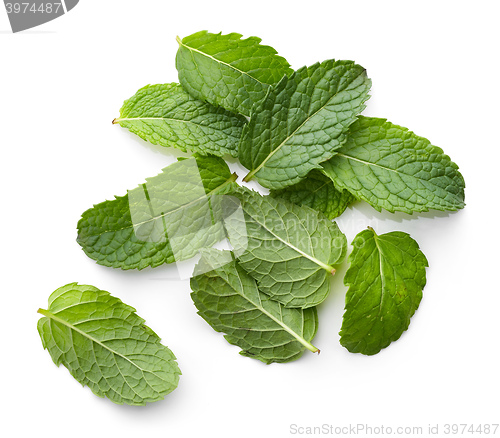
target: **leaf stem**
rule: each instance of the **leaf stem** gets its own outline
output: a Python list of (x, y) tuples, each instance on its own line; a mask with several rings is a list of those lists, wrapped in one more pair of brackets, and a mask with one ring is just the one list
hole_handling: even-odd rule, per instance
[(315, 259), (316, 263), (332, 275), (332, 276), (335, 275), (336, 271), (337, 270), (333, 267), (332, 266), (321, 263), (319, 260)]
[(206, 195), (209, 196), (217, 192), (224, 188), (224, 187), (237, 180), (238, 176), (236, 173), (233, 173), (225, 182), (209, 193)]
[(250, 300), (247, 300), (252, 304), (271, 319), (281, 326), (283, 329), (291, 335), (307, 349), (313, 353), (320, 352), (320, 350), (294, 331), (281, 320), (281, 321), (274, 316), (270, 313), (261, 305), (255, 303)]
[(303, 344), (308, 350), (314, 353), (320, 353), (320, 351), (319, 349), (308, 342), (304, 343), (306, 344)]
[(247, 174), (243, 179), (244, 182), (248, 182), (252, 179), (254, 175), (257, 170), (258, 169), (256, 169), (252, 171)]

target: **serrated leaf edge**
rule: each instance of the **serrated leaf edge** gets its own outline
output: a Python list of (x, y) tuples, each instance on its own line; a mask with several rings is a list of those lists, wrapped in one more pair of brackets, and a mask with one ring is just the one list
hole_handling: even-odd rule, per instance
[[(367, 228), (373, 235), (373, 239), (376, 246), (376, 249), (379, 255), (379, 264), (381, 287), (382, 291), (380, 305), (381, 307), (385, 296), (384, 289), (384, 280), (382, 264), (382, 258), (384, 254), (379, 245), (378, 240), (379, 236), (371, 226), (367, 226)], [(396, 341), (409, 329), (410, 320), (407, 326), (399, 336), (391, 338), (388, 342), (377, 351), (369, 353), (359, 352), (362, 354), (370, 356), (377, 354), (381, 351), (386, 348), (392, 343)], [(421, 258), (420, 262), (422, 263), (424, 269), (429, 266), (428, 261), (424, 253), (420, 249), (418, 243), (408, 233), (400, 232), (410, 238), (415, 244)], [(352, 350), (342, 343), (342, 328), (339, 334), (341, 337), (340, 342), (342, 346), (352, 353)], [(347, 261), (351, 264), (354, 260), (354, 252), (352, 252)], [(350, 287), (352, 283), (346, 280), (346, 275), (344, 278), (344, 285)], [(425, 276), (421, 286), (422, 291), (426, 284)], [(419, 306), (409, 315), (410, 319), (415, 313)], [(343, 309), (347, 310), (346, 307)], [(344, 320), (345, 311), (343, 318)]]
[[(204, 56), (220, 64), (224, 65), (233, 70), (252, 79), (261, 84), (265, 86), (269, 86), (269, 84), (266, 84), (260, 81), (249, 74), (227, 63), (217, 59), (214, 57), (197, 49), (191, 47), (183, 43), (179, 36), (176, 36), (176, 40), (179, 45), (187, 49), (192, 52), (196, 52), (203, 56)], [(261, 39), (256, 37), (248, 37), (251, 38), (256, 38), (259, 40), (258, 43), (260, 43)], [(214, 35), (222, 35), (222, 31), (220, 33)], [(242, 35), (238, 34), (241, 40)]]
[[(364, 196), (360, 197), (355, 190), (351, 190), (340, 180), (335, 182), (321, 167), (320, 171), (326, 176), (331, 179), (335, 187), (339, 190), (347, 190), (358, 200), (362, 200), (366, 202), (379, 212), (384, 210), (390, 213), (395, 213), (399, 211), (409, 214), (427, 212), (432, 210), (443, 211), (457, 211), (464, 208), (466, 204), (464, 200), (457, 205), (451, 206), (445, 209), (439, 209), (435, 207), (428, 207), (425, 205), (420, 205), (421, 208), (410, 209), (406, 207), (402, 208), (396, 208), (393, 206), (389, 208), (376, 205), (368, 201)], [(386, 118), (362, 116), (362, 115), (355, 119), (368, 118), (380, 121), (384, 124), (387, 123), (391, 124), (393, 128), (401, 129), (405, 133), (421, 138), (438, 153), (443, 155), (443, 157), (457, 172), (461, 176), (463, 184), (462, 189), (466, 189), (466, 184), (457, 164), (451, 160), (450, 156), (444, 153), (443, 149), (433, 144), (428, 139), (417, 134), (408, 128), (391, 122)], [(368, 166), (378, 167), (387, 171), (397, 173), (404, 173), (389, 168), (355, 158), (342, 153), (341, 147), (332, 158), (336, 156), (340, 156), (350, 160), (357, 161)], [(346, 140), (350, 134), (347, 133)], [(413, 175), (403, 174), (412, 177)]]

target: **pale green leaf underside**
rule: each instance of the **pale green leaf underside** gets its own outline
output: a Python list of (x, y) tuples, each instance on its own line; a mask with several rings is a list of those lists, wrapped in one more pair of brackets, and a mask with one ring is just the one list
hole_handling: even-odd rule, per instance
[[(308, 308), (320, 303), (329, 295), (331, 274), (335, 272), (334, 265), (342, 262), (345, 256), (347, 243), (345, 238), (336, 225), (321, 214), (307, 207), (302, 207), (283, 200), (262, 195), (246, 188), (240, 187), (232, 193), (240, 202), (244, 215), (226, 219), (229, 239), (239, 256), (239, 264), (256, 280), (261, 291), (288, 307)], [(242, 254), (237, 250), (244, 248)], [(240, 223), (243, 216), (245, 223)]]
[(165, 84), (149, 85), (142, 88), (132, 97), (125, 101), (120, 111), (120, 117), (113, 121), (149, 142), (166, 147), (175, 147), (185, 152), (189, 151), (220, 156), (227, 154), (237, 157), (237, 148), (243, 127), (246, 122), (245, 118), (192, 97), (178, 83)]
[(194, 97), (234, 112), (249, 116), (253, 104), (259, 101), (264, 97), (269, 86), (278, 83), (283, 76), (292, 72), (287, 61), (278, 55), (273, 48), (260, 44), (261, 39), (256, 37), (241, 39), (242, 35), (235, 33), (226, 35), (209, 33), (203, 30), (178, 41), (180, 46), (176, 56), (176, 65), (179, 75), (179, 80), (183, 87)]
[(258, 290), (255, 280), (240, 267), (237, 262), (228, 258), (228, 263), (216, 269), (207, 272), (206, 264), (210, 264), (212, 259), (219, 265), (221, 258), (229, 255), (216, 250), (202, 252), (203, 274), (194, 276), (191, 280), (192, 298), (200, 314), (216, 331), (226, 333), (225, 337), (228, 342), (241, 348), (240, 354), (259, 360), (268, 364), (275, 362), (282, 363), (298, 359), (306, 348), (314, 352), (320, 351), (310, 343), (316, 334), (318, 322), (316, 309), (290, 309), (273, 300)]
[(332, 179), (337, 188), (348, 190), (356, 197), (369, 203), (378, 210), (384, 209), (390, 212), (400, 211), (408, 213), (427, 211), (431, 209), (453, 211), (464, 207), (464, 194), (465, 182), (456, 165), (441, 149), (430, 144), (428, 140), (415, 134), (407, 129), (388, 122), (384, 119), (365, 117), (361, 117), (351, 126), (347, 141), (332, 159), (322, 164), (323, 172)]
[(151, 329), (144, 325), (144, 320), (135, 314), (135, 309), (125, 304), (105, 291), (100, 290), (92, 286), (71, 283), (58, 289), (50, 296), (48, 310), (38, 310), (45, 316), (38, 321), (38, 329), (44, 348), (48, 350), (56, 366), (63, 364), (75, 379), (92, 390), (97, 396), (106, 397), (118, 404), (142, 405), (159, 400), (176, 388), (181, 374), (174, 355), (169, 349), (160, 343), (160, 339)]
[(313, 209), (321, 212), (329, 219), (333, 219), (339, 216), (344, 212), (346, 208), (356, 200), (354, 196), (346, 190), (339, 191), (335, 187), (331, 179), (317, 170), (312, 170), (307, 177), (298, 183), (280, 190), (271, 190), (270, 194), (272, 197), (284, 199), (295, 204), (309, 207)]
[(422, 290), (426, 283), (425, 269), (428, 265), (427, 259), (420, 250), (418, 244), (408, 234), (401, 232), (392, 232), (378, 236), (371, 228), (358, 234), (352, 244), (354, 248), (349, 258), (350, 265), (343, 282), (349, 287), (346, 297), (345, 311), (341, 331), (340, 343), (351, 352), (372, 355), (396, 341), (409, 326), (411, 317), (415, 312), (422, 298)]
[(351, 61), (340, 61), (328, 60), (309, 67), (304, 67), (298, 70), (290, 77), (284, 77), (278, 85), (270, 90), (264, 99), (254, 106), (249, 123), (244, 128), (239, 148), (239, 158), (242, 164), (250, 170), (244, 181), (255, 177), (261, 185), (271, 189), (279, 189), (295, 184), (305, 177), (313, 169), (320, 167), (320, 163), (332, 157), (337, 149), (345, 142), (348, 128), (356, 119), (357, 114), (364, 109), (371, 83), (367, 77), (365, 69)]
[(105, 201), (84, 212), (78, 224), (78, 242), (87, 255), (101, 265), (124, 269), (140, 269), (192, 258), (202, 247), (210, 247), (225, 237), (219, 205), (223, 194), (227, 193), (237, 186), (235, 182), (236, 175), (232, 175), (226, 163), (217, 156), (197, 156), (177, 162), (164, 169), (160, 175), (147, 179), (145, 184), (112, 201)]

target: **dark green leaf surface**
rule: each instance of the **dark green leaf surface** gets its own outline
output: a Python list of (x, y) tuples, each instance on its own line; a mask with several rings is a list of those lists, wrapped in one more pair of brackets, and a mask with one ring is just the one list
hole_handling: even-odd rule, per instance
[[(213, 250), (203, 251), (201, 263), (203, 274), (194, 276), (191, 280), (192, 298), (200, 314), (216, 331), (226, 333), (225, 338), (229, 343), (239, 346), (242, 350), (239, 354), (260, 360), (268, 364), (275, 362), (288, 362), (298, 359), (306, 348), (313, 352), (319, 352), (317, 348), (310, 344), (316, 333), (318, 322), (316, 309), (290, 309), (273, 300), (258, 290), (255, 280), (244, 271), (231, 257), (230, 253)], [(227, 258), (227, 263), (213, 270), (207, 269), (207, 265), (214, 264), (218, 266), (223, 258)]]
[(174, 355), (169, 349), (160, 343), (160, 338), (148, 327), (144, 325), (144, 320), (135, 314), (135, 310), (109, 294), (92, 286), (71, 283), (56, 290), (49, 298), (49, 310), (38, 310), (44, 317), (38, 321), (38, 329), (44, 348), (48, 350), (56, 366), (63, 364), (75, 379), (92, 390), (97, 396), (106, 397), (118, 404), (142, 405), (159, 400), (176, 388), (181, 374)]
[(369, 203), (377, 210), (385, 209), (390, 212), (400, 211), (408, 213), (427, 211), (431, 209), (453, 211), (464, 207), (464, 194), (465, 182), (456, 165), (441, 149), (430, 144), (428, 140), (415, 134), (407, 129), (378, 118), (362, 117), (351, 126), (347, 141), (332, 159), (322, 164), (324, 173), (332, 179), (337, 188), (348, 190), (356, 197)]
[(225, 222), (229, 239), (239, 258), (239, 264), (256, 280), (261, 291), (288, 307), (298, 307), (305, 308), (314, 306), (322, 302), (330, 293), (330, 279), (335, 270), (332, 265), (341, 263), (345, 256), (347, 244), (346, 239), (336, 225), (320, 213), (309, 208), (296, 205), (283, 200), (262, 195), (246, 188), (240, 187), (232, 193), (240, 202), (244, 215), (228, 217)]
[(132, 98), (126, 100), (120, 111), (120, 117), (112, 121), (128, 129), (145, 140), (158, 145), (169, 147), (175, 147), (185, 152), (189, 151), (220, 156), (227, 154), (237, 157), (237, 147), (243, 126), (246, 122), (245, 118), (216, 107), (192, 97), (177, 83), (150, 85), (140, 89)]
[(317, 170), (312, 170), (307, 177), (298, 183), (280, 190), (271, 190), (270, 196), (283, 199), (298, 205), (306, 206), (323, 213), (329, 219), (333, 219), (341, 215), (349, 205), (356, 200), (354, 196), (346, 190), (339, 191), (335, 187), (332, 180)]
[(426, 283), (425, 269), (428, 265), (427, 259), (420, 250), (418, 244), (408, 234), (401, 232), (391, 232), (379, 236), (370, 228), (358, 234), (352, 244), (355, 248), (349, 257), (350, 266), (343, 281), (349, 287), (346, 297), (345, 311), (341, 331), (340, 343), (351, 352), (372, 355), (396, 341), (409, 326), (411, 317), (415, 312), (422, 298), (422, 290)]
[(242, 35), (235, 33), (226, 35), (209, 33), (205, 31), (201, 31), (182, 39), (178, 39), (179, 47), (176, 58), (176, 65), (179, 75), (179, 80), (183, 87), (194, 97), (234, 112), (249, 116), (252, 105), (264, 97), (269, 86), (278, 83), (283, 76), (292, 72), (287, 61), (278, 55), (273, 48), (260, 44), (261, 39), (256, 37), (241, 39)]
[(162, 174), (148, 179), (146, 183), (131, 191), (125, 196), (103, 202), (84, 212), (78, 224), (78, 242), (87, 255), (101, 265), (124, 269), (140, 269), (192, 258), (202, 247), (210, 247), (225, 237), (219, 205), (223, 194), (228, 193), (238, 185), (234, 182), (237, 175), (232, 175), (227, 165), (221, 158), (210, 156), (194, 156), (196, 157), (177, 162), (164, 169)]
[(364, 68), (351, 61), (340, 61), (328, 60), (309, 67), (304, 67), (298, 70), (290, 77), (284, 77), (277, 86), (270, 90), (264, 99), (254, 106), (249, 123), (244, 127), (241, 141), (238, 147), (240, 162), (251, 171), (243, 180), (248, 181), (255, 176), (260, 184), (270, 189), (279, 189), (295, 184), (305, 177), (313, 169), (320, 167), (320, 163), (332, 157), (337, 149), (345, 142), (348, 128), (356, 119), (357, 114), (364, 109), (371, 83), (367, 76)]

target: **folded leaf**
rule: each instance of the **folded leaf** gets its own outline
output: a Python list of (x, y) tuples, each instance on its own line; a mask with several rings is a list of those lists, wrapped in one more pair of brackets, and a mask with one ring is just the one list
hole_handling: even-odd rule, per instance
[[(275, 362), (288, 362), (298, 359), (306, 348), (313, 352), (319, 352), (317, 348), (310, 344), (316, 333), (318, 322), (316, 309), (290, 309), (273, 300), (258, 290), (255, 280), (250, 276), (230, 257), (230, 253), (213, 250), (203, 251), (201, 262), (203, 274), (194, 276), (191, 280), (192, 298), (198, 310), (198, 314), (206, 320), (216, 331), (226, 333), (225, 337), (228, 342), (241, 348), (240, 354), (260, 360), (268, 364)], [(221, 258), (227, 258), (227, 263), (213, 270), (209, 270), (206, 265), (212, 263), (219, 266)]]
[(425, 269), (428, 265), (427, 259), (419, 249), (417, 242), (404, 232), (391, 232), (379, 236), (370, 228), (358, 234), (352, 244), (354, 249), (349, 258), (350, 266), (343, 281), (349, 287), (346, 297), (345, 311), (341, 331), (340, 343), (351, 352), (372, 355), (396, 341), (409, 326), (411, 317), (415, 312), (422, 298), (422, 290), (426, 283)]
[(369, 203), (379, 211), (383, 208), (390, 212), (400, 211), (408, 213), (427, 211), (431, 209), (453, 211), (464, 207), (464, 194), (465, 182), (456, 165), (441, 149), (430, 144), (428, 140), (415, 134), (407, 129), (378, 118), (362, 117), (351, 126), (347, 141), (332, 159), (322, 164), (324, 173), (332, 179), (338, 189), (347, 189), (356, 197)]
[(264, 99), (254, 106), (249, 123), (244, 127), (241, 141), (238, 147), (240, 161), (250, 171), (244, 180), (248, 181), (255, 176), (260, 184), (271, 189), (279, 189), (295, 184), (305, 177), (313, 169), (320, 167), (320, 163), (332, 157), (337, 149), (345, 142), (348, 128), (356, 119), (357, 114), (364, 109), (371, 83), (367, 76), (364, 68), (351, 61), (340, 61), (328, 60), (309, 67), (304, 67), (298, 70), (290, 77), (284, 77), (277, 86), (270, 90)]
[(103, 202), (84, 212), (78, 224), (78, 242), (87, 255), (101, 265), (124, 269), (140, 269), (192, 258), (202, 247), (211, 247), (225, 236), (222, 224), (221, 196), (236, 187), (236, 174), (231, 175), (227, 165), (221, 158), (210, 156), (194, 156), (196, 157), (177, 162), (164, 169), (160, 175), (147, 179), (146, 183), (131, 191), (125, 196)]
[(261, 39), (256, 37), (241, 39), (242, 35), (235, 33), (226, 35), (209, 33), (205, 30), (178, 40), (179, 48), (176, 57), (176, 67), (179, 73), (179, 80), (183, 87), (194, 97), (234, 112), (249, 116), (253, 104), (264, 97), (269, 86), (278, 83), (283, 76), (292, 72), (287, 61), (278, 55), (273, 48), (260, 44)]
[[(330, 289), (330, 276), (336, 271), (332, 265), (342, 262), (345, 256), (347, 243), (345, 238), (336, 225), (321, 214), (307, 207), (302, 207), (283, 200), (267, 196), (263, 197), (258, 193), (241, 186), (231, 194), (240, 201), (243, 215), (227, 218), (225, 222), (229, 240), (239, 257), (239, 264), (256, 280), (261, 291), (288, 307), (308, 308), (319, 304), (328, 296)], [(241, 216), (245, 222), (241, 224)]]
[(313, 209), (321, 212), (329, 219), (333, 219), (341, 215), (349, 205), (356, 200), (354, 196), (346, 190), (340, 191), (336, 189), (331, 179), (327, 177), (317, 170), (312, 170), (307, 177), (298, 183), (280, 190), (271, 190), (270, 196), (283, 199), (298, 205), (307, 206)]
[(144, 325), (144, 320), (135, 314), (135, 310), (109, 294), (92, 286), (71, 283), (56, 290), (49, 298), (48, 310), (39, 309), (39, 313), (45, 316), (38, 321), (38, 329), (44, 349), (48, 350), (56, 366), (63, 364), (75, 379), (92, 390), (97, 396), (106, 397), (117, 404), (141, 405), (159, 400), (176, 388), (181, 374), (174, 355), (169, 349), (160, 343), (160, 338), (148, 327)]
[(126, 101), (120, 111), (120, 117), (112, 121), (152, 143), (168, 147), (175, 147), (185, 152), (190, 151), (197, 152), (204, 155), (209, 154), (220, 156), (227, 154), (237, 157), (237, 147), (243, 126), (246, 122), (245, 118), (191, 97), (178, 83), (150, 85), (140, 89), (135, 95)]

